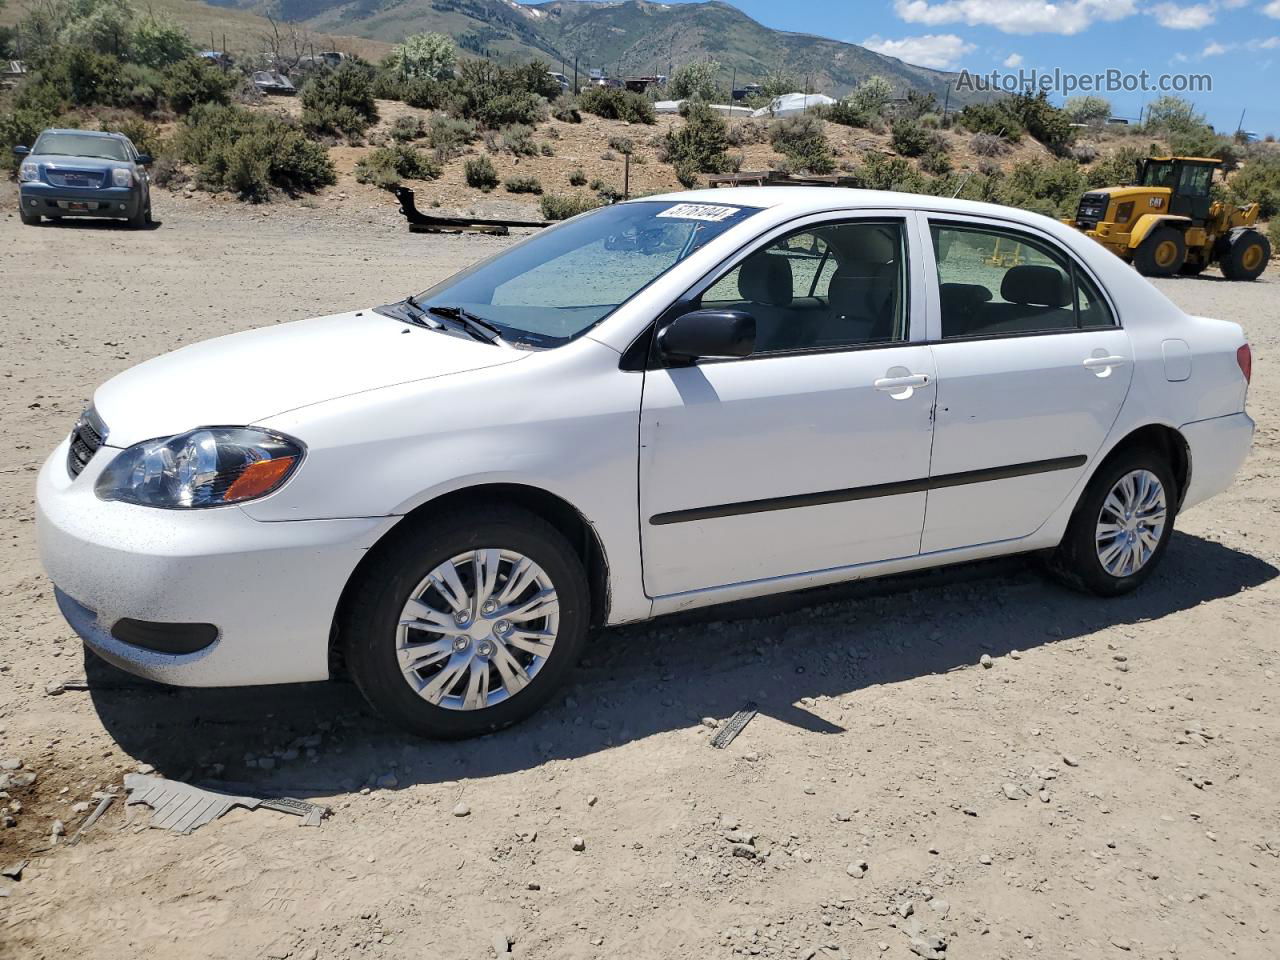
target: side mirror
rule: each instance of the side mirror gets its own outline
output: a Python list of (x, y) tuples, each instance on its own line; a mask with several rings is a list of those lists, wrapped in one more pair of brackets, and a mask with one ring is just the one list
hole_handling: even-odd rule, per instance
[(136, 164), (143, 166), (150, 166), (154, 161), (152, 156), (145, 154), (139, 154), (136, 160)]
[(737, 358), (749, 356), (755, 350), (756, 322), (753, 316), (743, 311), (704, 309), (684, 314), (665, 327), (659, 335), (659, 346), (665, 356), (672, 359), (689, 360), (700, 358)]
[(22, 157), (29, 155), (30, 151), (29, 147), (22, 145), (17, 145), (12, 148), (12, 152), (17, 156)]

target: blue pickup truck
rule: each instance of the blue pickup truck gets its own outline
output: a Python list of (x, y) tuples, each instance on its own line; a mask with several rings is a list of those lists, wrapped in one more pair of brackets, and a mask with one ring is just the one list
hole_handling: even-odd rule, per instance
[(65, 217), (125, 218), (133, 227), (147, 227), (151, 222), (150, 178), (146, 169), (153, 162), (150, 156), (139, 153), (130, 140), (122, 134), (68, 129), (49, 129), (41, 133), (32, 146), (15, 146), (14, 151), (19, 157), (19, 211), (23, 224), (38, 225), (43, 216), (55, 221)]

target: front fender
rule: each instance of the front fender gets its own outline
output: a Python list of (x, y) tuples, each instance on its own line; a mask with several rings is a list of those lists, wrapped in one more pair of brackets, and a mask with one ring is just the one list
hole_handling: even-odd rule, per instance
[(1139, 217), (1130, 233), (1128, 244), (1130, 249), (1136, 249), (1154, 229), (1162, 225), (1170, 225), (1184, 230), (1191, 225), (1191, 219), (1187, 217), (1164, 214), (1144, 214)]

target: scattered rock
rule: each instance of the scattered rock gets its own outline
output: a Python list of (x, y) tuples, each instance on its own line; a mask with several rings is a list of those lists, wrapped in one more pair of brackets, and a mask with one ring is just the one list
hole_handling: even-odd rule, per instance
[(471, 809), (467, 803), (459, 801), (452, 810), (452, 815), (455, 817), (466, 817), (470, 815)]
[(979, 664), (986, 669), (991, 669), (995, 663), (989, 654), (983, 654), (980, 658)]
[(896, 911), (901, 918), (905, 919), (911, 916), (914, 912), (914, 902), (908, 899), (898, 903), (896, 907)]
[(1012, 783), (1007, 782), (1002, 785), (1003, 792), (1007, 799), (1012, 800), (1020, 800), (1024, 798), (1024, 793), (1020, 787)]
[(44, 690), (45, 694), (51, 696), (55, 696), (60, 695), (65, 692), (65, 685), (62, 681), (52, 680), (45, 684)]
[(586, 802), (589, 807), (594, 807), (599, 799), (597, 795), (592, 794), (587, 796)]
[(950, 911), (950, 903), (944, 899), (934, 897), (927, 902), (927, 904), (939, 919), (945, 919), (948, 915)]
[(526, 885), (526, 889), (532, 891), (538, 891), (542, 888), (539, 883), (534, 881), (529, 881)]
[(0, 760), (0, 770), (11, 771), (22, 769), (23, 761), (18, 758), (4, 758)]
[(944, 960), (945, 941), (936, 936), (920, 936), (912, 938), (909, 944), (911, 951), (925, 960)]
[(506, 933), (502, 932), (495, 932), (492, 937), (492, 946), (495, 954), (500, 957), (505, 957), (509, 955), (511, 951), (511, 941)]
[(1062, 754), (1062, 762), (1069, 767), (1077, 767), (1079, 763), (1078, 759), (1074, 756), (1069, 754)]
[(719, 722), (716, 718), (710, 717), (704, 717), (701, 721), (701, 725), (709, 729), (714, 729), (718, 728)]
[(586, 847), (585, 839), (580, 836), (574, 836), (571, 841), (571, 847), (573, 851), (580, 852), (585, 851)]
[(993, 860), (991, 856), (987, 854), (981, 854), (978, 859), (980, 864), (988, 866), (992, 864)]
[(23, 859), (7, 866), (0, 870), (0, 876), (7, 877), (16, 880), (20, 880), (24, 869), (30, 861)]
[(1119, 950), (1127, 952), (1132, 949), (1130, 942), (1126, 940), (1118, 938), (1112, 938), (1110, 942), (1114, 946)]
[(866, 873), (869, 867), (867, 861), (863, 860), (859, 860), (848, 865), (846, 871), (848, 875), (856, 879), (861, 879)]

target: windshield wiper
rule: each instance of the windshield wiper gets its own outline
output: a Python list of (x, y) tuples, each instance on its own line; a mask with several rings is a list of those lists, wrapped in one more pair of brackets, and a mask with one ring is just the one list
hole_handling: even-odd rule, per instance
[(491, 343), (498, 341), (502, 337), (499, 329), (487, 320), (460, 307), (450, 306), (433, 306), (425, 307), (426, 312), (430, 314), (443, 317), (459, 325), (476, 339)]

